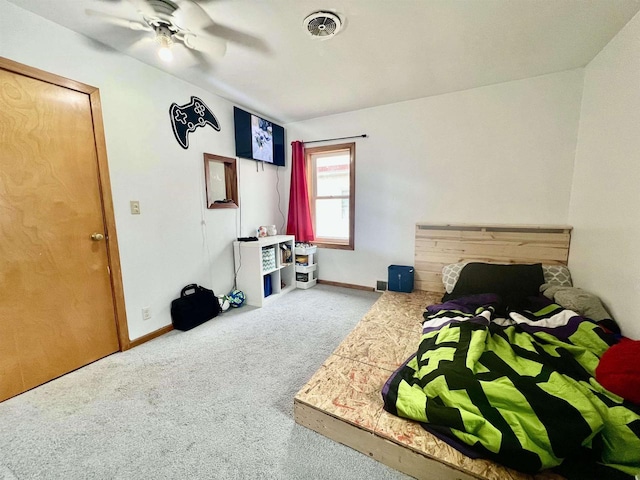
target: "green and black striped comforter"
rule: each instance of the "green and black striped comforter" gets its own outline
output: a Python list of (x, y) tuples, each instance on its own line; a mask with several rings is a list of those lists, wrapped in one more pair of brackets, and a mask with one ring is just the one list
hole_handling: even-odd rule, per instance
[(601, 387), (593, 376), (601, 356), (615, 339), (594, 323), (554, 304), (509, 313), (508, 318), (498, 318), (494, 313), (495, 295), (478, 295), (439, 305), (430, 306), (426, 312), (423, 332), (417, 352), (389, 378), (383, 389), (384, 408), (390, 413), (421, 422), (426, 428), (463, 451), (469, 446), (475, 453), (521, 471), (530, 473), (560, 465), (565, 459), (586, 451), (599, 463), (629, 474), (640, 474), (640, 409)]

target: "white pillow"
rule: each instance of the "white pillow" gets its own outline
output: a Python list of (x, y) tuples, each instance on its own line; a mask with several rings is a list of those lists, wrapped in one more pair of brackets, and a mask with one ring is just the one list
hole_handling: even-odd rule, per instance
[[(542, 265), (542, 267), (545, 283), (554, 285), (572, 287), (572, 282), (570, 272), (566, 266), (562, 265)], [(471, 262), (460, 262), (458, 263), (450, 264), (443, 267), (442, 272), (442, 281), (447, 293), (452, 293), (456, 283), (464, 266)]]

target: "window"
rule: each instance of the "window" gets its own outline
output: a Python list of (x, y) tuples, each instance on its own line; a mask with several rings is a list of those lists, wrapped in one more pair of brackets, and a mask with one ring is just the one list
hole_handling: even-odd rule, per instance
[(311, 214), (316, 238), (315, 244), (328, 248), (354, 249), (355, 177), (355, 143), (342, 144), (311, 148), (305, 150)]

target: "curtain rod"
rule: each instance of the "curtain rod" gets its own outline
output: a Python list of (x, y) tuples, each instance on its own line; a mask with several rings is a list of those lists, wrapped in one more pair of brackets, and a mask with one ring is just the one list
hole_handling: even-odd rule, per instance
[(341, 140), (355, 138), (360, 138), (360, 137), (364, 138), (368, 138), (368, 134), (363, 134), (361, 135), (348, 136), (344, 137), (334, 138), (320, 140), (310, 141), (302, 141), (302, 143), (306, 144), (311, 143), (315, 143), (329, 141)]

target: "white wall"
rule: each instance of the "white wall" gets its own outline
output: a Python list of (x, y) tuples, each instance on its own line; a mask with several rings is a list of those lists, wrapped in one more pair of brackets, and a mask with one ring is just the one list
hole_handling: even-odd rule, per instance
[[(101, 95), (108, 157), (121, 260), (130, 338), (135, 339), (170, 323), (169, 303), (187, 283), (198, 283), (213, 289), (217, 294), (226, 293), (233, 285), (232, 241), (238, 236), (251, 234), (259, 224), (283, 224), (277, 212), (277, 197), (275, 193), (276, 168), (268, 165), (257, 173), (254, 161), (239, 160), (240, 198), (242, 209), (242, 226), (240, 230), (240, 211), (231, 209), (207, 210), (205, 202), (203, 152), (234, 157), (233, 116), (232, 105), (225, 100), (131, 58), (105, 48), (98, 48), (86, 38), (4, 1), (0, 1), (0, 56), (98, 87)], [(200, 97), (215, 114), (221, 126), (220, 133), (206, 126), (191, 134), (189, 150), (182, 149), (173, 136), (168, 111), (171, 103), (187, 103), (192, 95)], [(134, 217), (129, 212), (129, 200), (140, 200), (142, 214)], [(142, 306), (151, 306), (152, 319), (145, 321), (140, 317)]]
[(386, 280), (388, 264), (413, 264), (415, 222), (445, 222), (540, 224), (566, 224), (567, 220), (584, 70), (578, 69), (538, 77), (304, 121), (286, 125), (288, 140), (311, 140), (367, 133), (370, 138), (356, 140), (356, 200), (355, 251), (321, 249), (318, 255), (320, 279), (374, 287), (376, 279)]
[(636, 15), (619, 33), (586, 67), (581, 115), (569, 216), (569, 221), (574, 227), (569, 266), (577, 284), (602, 297), (614, 317), (621, 325), (624, 334), (640, 340), (640, 320), (637, 313), (640, 308), (640, 178), (640, 15)]
[[(371, 138), (357, 140), (356, 225), (356, 251), (322, 249), (319, 254), (321, 279), (371, 286), (385, 277), (388, 264), (413, 264), (414, 224), (419, 221), (571, 224), (575, 227), (570, 263), (577, 284), (602, 295), (629, 336), (640, 338), (640, 324), (630, 316), (638, 302), (640, 255), (632, 239), (639, 238), (638, 208), (640, 95), (637, 85), (640, 68), (640, 21), (638, 15), (586, 68), (579, 141), (577, 135), (584, 70), (580, 69), (300, 122), (287, 125), (287, 142), (367, 133)], [(282, 212), (287, 213), (290, 166), (277, 170), (268, 164), (256, 171), (255, 162), (239, 160), (241, 211), (205, 209), (202, 152), (234, 156), (232, 105), (225, 100), (121, 54), (96, 46), (84, 37), (0, 0), (0, 56), (100, 87), (130, 333), (132, 340), (170, 323), (169, 304), (184, 284), (198, 282), (224, 294), (233, 284), (232, 240), (239, 235), (252, 235), (257, 225), (272, 224), (283, 227), (275, 187), (279, 180)], [(223, 129), (218, 133), (207, 127), (192, 134), (190, 148), (184, 151), (173, 138), (167, 111), (171, 102), (186, 103), (192, 94), (201, 97), (216, 115)], [(141, 202), (142, 216), (130, 216), (128, 204), (133, 198)], [(142, 322), (141, 307), (152, 307), (153, 319)]]

